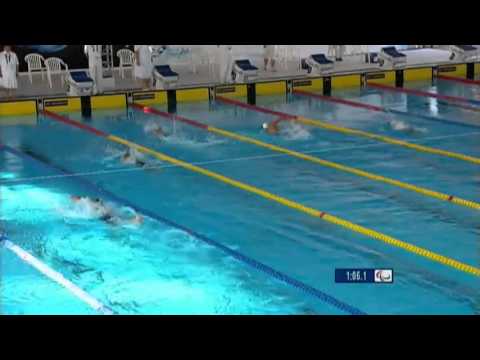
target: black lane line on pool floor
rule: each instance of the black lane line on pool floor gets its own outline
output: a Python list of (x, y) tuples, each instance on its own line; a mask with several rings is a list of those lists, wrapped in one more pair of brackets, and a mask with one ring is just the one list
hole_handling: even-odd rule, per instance
[[(274, 269), (254, 259), (247, 256), (190, 229), (158, 215), (146, 209), (142, 209), (129, 201), (122, 198), (96, 185), (81, 177), (75, 177), (76, 181), (84, 184), (116, 202), (131, 208), (140, 213), (165, 224), (183, 231), (192, 236), (222, 251), (236, 260), (249, 266), (274, 278), (278, 281), (282, 282), (318, 299), (343, 311), (352, 315), (367, 315), (366, 313), (355, 307), (341, 301), (328, 294), (323, 292), (300, 281)], [(48, 160), (39, 160), (43, 157), (31, 152), (28, 155), (10, 147), (0, 144), (0, 150), (2, 149), (21, 158), (28, 160), (33, 163), (41, 164), (45, 167), (67, 174), (73, 174), (69, 171), (61, 168), (53, 164)]]

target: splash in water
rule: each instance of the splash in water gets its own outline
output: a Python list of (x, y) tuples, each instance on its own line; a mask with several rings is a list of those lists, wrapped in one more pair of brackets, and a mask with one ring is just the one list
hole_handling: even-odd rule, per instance
[[(106, 154), (103, 158), (101, 162), (109, 168), (115, 168), (121, 165), (128, 165), (137, 164), (138, 161), (145, 163), (147, 163), (147, 158), (145, 154), (133, 148), (129, 149), (130, 155), (127, 160), (123, 158), (127, 152), (127, 148), (122, 147), (116, 146), (108, 146), (105, 151)], [(162, 162), (152, 157), (148, 157), (148, 165), (156, 164), (160, 164)]]
[(201, 136), (194, 134), (189, 134), (181, 130), (177, 129), (168, 137), (164, 140), (170, 144), (183, 146), (190, 147), (207, 147), (216, 145), (221, 144), (226, 142), (226, 140), (210, 134), (206, 136)]
[(410, 133), (424, 133), (428, 132), (426, 128), (421, 128), (413, 126), (404, 121), (398, 120), (390, 120), (389, 123), (389, 128), (395, 131), (400, 131)]
[(98, 218), (102, 215), (97, 208), (93, 206), (88, 200), (84, 199), (80, 199), (77, 203), (71, 203), (64, 208), (58, 208), (58, 210), (65, 218), (78, 219), (93, 219)]
[(150, 134), (160, 129), (161, 130), (163, 130), (161, 126), (157, 123), (153, 121), (150, 121), (145, 124), (143, 129), (146, 134)]
[(118, 165), (118, 163), (125, 152), (125, 150), (113, 145), (108, 145), (105, 150), (106, 155), (103, 157), (102, 161), (104, 164), (111, 165)]
[(311, 133), (304, 127), (298, 124), (291, 122), (290, 121), (282, 130), (282, 134), (286, 140), (306, 140), (311, 138)]

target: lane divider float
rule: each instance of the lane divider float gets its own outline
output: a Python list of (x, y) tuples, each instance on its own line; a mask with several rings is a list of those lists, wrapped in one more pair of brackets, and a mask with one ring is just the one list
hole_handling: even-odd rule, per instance
[[(271, 267), (218, 242), (182, 225), (178, 224), (151, 211), (140, 207), (135, 204), (112, 193), (81, 176), (76, 176), (75, 181), (90, 188), (114, 202), (133, 209), (138, 213), (149, 217), (159, 222), (180, 230), (235, 259), (241, 263), (269, 276), (283, 284), (294, 288), (302, 292), (351, 315), (367, 315), (363, 311), (328, 294)], [(6, 146), (6, 151), (12, 154), (32, 162), (37, 163), (58, 173), (66, 175), (74, 175), (70, 171), (45, 162), (30, 155)]]
[(359, 176), (368, 179), (384, 183), (421, 194), (422, 195), (480, 211), (480, 203), (436, 191), (393, 179), (368, 172), (352, 167), (333, 162), (292, 150), (268, 143), (249, 137), (215, 127), (177, 115), (171, 114), (154, 108), (139, 104), (133, 104), (134, 108), (141, 110), (145, 113), (155, 114), (173, 121), (176, 120), (204, 130), (217, 135), (258, 146), (272, 151), (281, 153), (320, 165)]
[(237, 106), (247, 108), (259, 112), (268, 113), (279, 116), (279, 114), (285, 118), (285, 120), (295, 121), (307, 125), (324, 129), (325, 130), (356, 136), (363, 137), (390, 144), (407, 148), (418, 151), (448, 157), (480, 165), (480, 158), (475, 157), (463, 154), (426, 146), (407, 142), (405, 141), (390, 137), (376, 134), (365, 131), (334, 125), (325, 121), (317, 120), (297, 115), (275, 112), (271, 112), (267, 109), (244, 103), (240, 101), (221, 97), (216, 97), (217, 100)]
[[(162, 161), (165, 161), (191, 171), (211, 178), (234, 187), (259, 196), (263, 198), (280, 204), (319, 219), (346, 229), (372, 239), (380, 241), (392, 246), (396, 247), (438, 263), (475, 276), (480, 277), (480, 268), (467, 264), (439, 254), (429, 250), (400, 240), (393, 237), (351, 222), (336, 216), (327, 213), (301, 204), (239, 181), (175, 158), (162, 153), (113, 135), (107, 135), (105, 138), (111, 141), (137, 150), (143, 153), (148, 154)], [(49, 116), (51, 112), (43, 110), (43, 114)], [(77, 128), (85, 128), (87, 125), (82, 124)], [(75, 122), (69, 119), (64, 123)], [(92, 133), (96, 132), (88, 130)]]

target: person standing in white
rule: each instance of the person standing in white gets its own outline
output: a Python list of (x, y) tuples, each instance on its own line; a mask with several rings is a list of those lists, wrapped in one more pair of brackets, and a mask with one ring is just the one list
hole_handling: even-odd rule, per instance
[(217, 45), (215, 46), (214, 55), (214, 61), (215, 65), (214, 69), (216, 74), (216, 79), (218, 82), (222, 82), (223, 78), (222, 68), (223, 56), (223, 50), (222, 45)]
[(336, 61), (343, 61), (343, 57), (345, 53), (346, 49), (346, 45), (335, 45), (335, 55)]
[(264, 45), (264, 68), (265, 72), (266, 72), (268, 68), (268, 64), (270, 63), (272, 71), (276, 71), (275, 68), (275, 45)]
[(219, 79), (221, 83), (231, 83), (232, 79), (231, 75), (233, 67), (233, 63), (232, 46), (230, 45), (219, 45), (219, 48), (218, 52), (219, 58), (218, 62), (219, 66)]
[(17, 81), (19, 69), (19, 62), (16, 54), (12, 50), (11, 45), (5, 45), (3, 50), (0, 54), (0, 61), (1, 85), (7, 89), (7, 97), (13, 97), (14, 92), (18, 87), (18, 81)]
[(135, 45), (134, 49), (135, 51), (135, 66), (134, 71), (136, 79), (138, 80), (142, 89), (151, 89), (151, 84), (153, 72), (152, 53), (148, 45)]
[(103, 90), (102, 86), (103, 80), (103, 75), (102, 52), (102, 45), (85, 45), (84, 51), (88, 58), (90, 76), (91, 76), (95, 83), (93, 92), (96, 94), (101, 93)]

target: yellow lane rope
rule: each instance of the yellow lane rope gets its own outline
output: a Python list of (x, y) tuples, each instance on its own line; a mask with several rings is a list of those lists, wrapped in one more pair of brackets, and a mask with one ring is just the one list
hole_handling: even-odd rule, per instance
[(421, 194), (426, 196), (453, 203), (458, 205), (480, 210), (480, 203), (464, 199), (407, 183), (396, 180), (371, 173), (351, 167), (340, 164), (291, 150), (245, 136), (221, 129), (210, 126), (207, 127), (208, 131), (222, 136), (227, 137), (243, 142), (249, 143), (298, 158), (324, 166), (332, 168), (376, 181), (382, 182)]
[(475, 276), (480, 276), (480, 268), (475, 267), (444, 256), (423, 248), (408, 243), (337, 217), (318, 210), (303, 205), (285, 198), (273, 194), (263, 190), (208, 170), (174, 158), (159, 152), (118, 137), (111, 135), (107, 135), (109, 140), (135, 149), (146, 154), (149, 154), (161, 160), (209, 177), (264, 198), (278, 203), (309, 215), (350, 230), (373, 239), (379, 240), (388, 244), (394, 246), (444, 265)]
[(359, 130), (338, 126), (319, 120), (315, 120), (301, 116), (298, 116), (293, 120), (304, 124), (332, 131), (369, 138), (391, 144), (413, 149), (421, 152), (430, 153), (443, 156), (457, 159), (480, 165), (480, 158), (470, 156), (459, 153), (448, 151), (426, 146), (411, 143), (393, 138)]
[(480, 164), (480, 158), (466, 155), (459, 153), (447, 151), (431, 147), (419, 145), (403, 141), (397, 139), (368, 132), (334, 125), (324, 121), (311, 119), (303, 116), (274, 111), (269, 109), (257, 106), (251, 105), (235, 100), (218, 97), (216, 98), (220, 101), (256, 111), (278, 116), (285, 119), (278, 119), (277, 122), (285, 120), (296, 121), (304, 124), (321, 128), (331, 131), (340, 132), (346, 134), (360, 136), (380, 141), (386, 143), (401, 146), (422, 152), (430, 153), (461, 160), (476, 164)]

